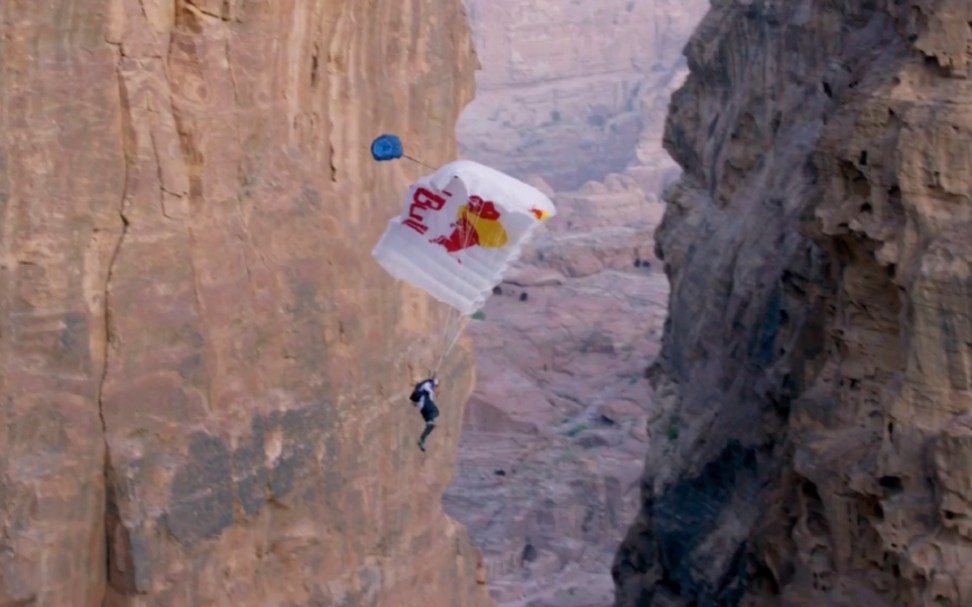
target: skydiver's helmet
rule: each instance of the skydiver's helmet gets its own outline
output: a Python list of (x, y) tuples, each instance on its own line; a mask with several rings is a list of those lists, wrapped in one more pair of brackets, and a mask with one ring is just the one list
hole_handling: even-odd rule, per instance
[(436, 377), (434, 377), (431, 379), (433, 388), (436, 389), (439, 387), (439, 379)]

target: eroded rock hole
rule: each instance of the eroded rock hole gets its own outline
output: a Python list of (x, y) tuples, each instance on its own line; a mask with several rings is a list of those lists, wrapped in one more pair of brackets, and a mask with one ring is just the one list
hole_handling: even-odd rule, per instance
[(903, 483), (900, 477), (892, 476), (883, 476), (879, 478), (879, 485), (894, 495), (903, 491)]
[(522, 554), (522, 562), (532, 562), (537, 559), (538, 553), (535, 547), (531, 543), (527, 543), (524, 548)]

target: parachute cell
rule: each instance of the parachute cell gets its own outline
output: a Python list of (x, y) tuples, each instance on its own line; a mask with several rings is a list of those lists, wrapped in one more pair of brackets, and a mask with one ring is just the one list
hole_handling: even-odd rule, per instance
[(390, 220), (384, 233), (372, 253), (377, 262), (392, 276), (418, 287), (467, 316), (480, 309), (541, 222), (556, 214), (556, 210), (550, 199), (536, 188), (492, 168), (467, 160), (459, 160), (448, 164), (412, 184), (403, 199), (401, 213)]
[(403, 148), (399, 137), (391, 134), (383, 134), (374, 139), (371, 145), (371, 152), (374, 159), (378, 161), (387, 161), (400, 158), (403, 154)]

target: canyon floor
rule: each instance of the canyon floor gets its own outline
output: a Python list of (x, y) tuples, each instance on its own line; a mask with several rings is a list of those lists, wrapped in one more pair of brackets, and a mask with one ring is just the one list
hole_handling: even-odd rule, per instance
[(484, 555), (491, 594), (499, 607), (606, 607), (613, 602), (610, 566), (615, 550), (639, 505), (638, 489), (647, 447), (645, 429), (651, 394), (644, 370), (658, 352), (669, 286), (660, 265), (652, 258), (652, 234), (664, 207), (627, 178), (613, 175), (605, 184), (589, 184), (580, 192), (554, 196), (561, 214), (550, 230), (538, 236), (469, 328), (476, 346), (477, 384), (464, 421), (456, 478), (444, 497), (445, 511), (466, 525)]

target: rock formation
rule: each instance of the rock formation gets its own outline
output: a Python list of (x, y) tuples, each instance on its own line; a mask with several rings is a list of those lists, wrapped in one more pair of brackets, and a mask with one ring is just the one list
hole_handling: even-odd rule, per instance
[(458, 0), (305, 1), (269, 0), (67, 0), (59, 2), (3, 2), (0, 11), (0, 407), (0, 605), (7, 607), (139, 607), (379, 605), (482, 606), (489, 603), (476, 555), (462, 527), (442, 513), (440, 496), (451, 478), (462, 408), (474, 380), (468, 341), (455, 350), (447, 369), (444, 397), (456, 405), (443, 417), (433, 453), (423, 455), (414, 444), (422, 424), (403, 396), (443, 346), (430, 336), (446, 311), (423, 294), (390, 280), (368, 255), (409, 179), (419, 175), (419, 166), (371, 163), (367, 144), (378, 132), (396, 131), (430, 163), (456, 157), (453, 130), (460, 107), (472, 97), (474, 62), (464, 13)]
[(661, 354), (651, 370), (655, 391), (640, 512), (615, 560), (616, 606), (760, 605), (777, 606), (959, 607), (972, 604), (972, 317), (972, 163), (968, 154), (972, 133), (972, 8), (965, 0), (719, 1), (703, 21), (686, 49), (691, 75), (673, 98), (664, 143), (685, 172), (669, 193), (657, 247), (671, 281), (670, 311)]
[(708, 4), (707, 0), (588, 0), (569, 2), (548, 0), (526, 3), (515, 0), (466, 0), (482, 71), (477, 73), (477, 96), (460, 118), (458, 132), (464, 156), (480, 160), (519, 177), (542, 176), (556, 191), (570, 191), (607, 174), (631, 168), (648, 191), (677, 174), (677, 167), (659, 147), (668, 97), (686, 74), (681, 49)]
[(476, 347), (477, 385), (467, 409), (459, 453), (459, 471), (444, 497), (446, 511), (468, 527), (477, 547), (483, 550), (489, 586), (498, 607), (605, 607), (614, 593), (609, 573), (612, 556), (640, 505), (638, 491), (645, 442), (646, 392), (645, 361), (658, 353), (668, 284), (660, 269), (652, 264), (651, 237), (664, 209), (654, 196), (645, 193), (630, 176), (611, 175), (601, 184), (590, 183), (579, 192), (554, 195), (559, 217), (525, 250), (520, 262), (487, 302), (481, 318), (469, 327)]

